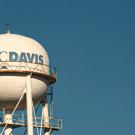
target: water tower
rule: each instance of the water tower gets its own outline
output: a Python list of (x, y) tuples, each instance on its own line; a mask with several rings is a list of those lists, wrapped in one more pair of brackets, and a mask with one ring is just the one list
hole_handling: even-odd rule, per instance
[[(61, 119), (54, 119), (53, 114), (53, 97), (52, 84), (56, 82), (56, 69), (49, 64), (49, 59), (47, 53), (43, 47), (36, 41), (30, 38), (15, 34), (11, 34), (9, 31), (5, 34), (1, 34), (0, 37), (0, 109), (4, 111), (1, 117), (0, 115), (0, 125), (3, 129), (0, 134), (1, 135), (11, 135), (14, 128), (22, 127), (27, 126), (28, 130), (28, 135), (33, 135), (33, 128), (37, 128), (40, 134), (43, 128), (44, 130), (44, 135), (50, 135), (53, 130), (57, 130), (61, 129), (62, 125)], [(42, 117), (36, 117), (33, 111), (34, 105), (39, 103), (43, 104), (42, 105)], [(24, 110), (22, 109), (27, 109), (27, 116), (22, 115), (16, 116), (15, 112), (19, 110)], [(49, 87), (51, 88), (51, 92), (47, 92)], [(47, 101), (49, 95), (50, 102)]]

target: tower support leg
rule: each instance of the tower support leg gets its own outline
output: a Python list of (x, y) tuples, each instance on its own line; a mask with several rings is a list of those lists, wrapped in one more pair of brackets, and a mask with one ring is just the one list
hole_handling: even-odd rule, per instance
[(28, 131), (28, 135), (33, 135), (33, 120), (32, 105), (33, 105), (32, 102), (32, 94), (31, 79), (31, 75), (28, 75), (26, 78), (26, 97), (27, 111), (27, 119)]
[[(11, 111), (5, 111), (4, 118), (5, 123), (9, 123), (8, 124), (12, 123), (12, 115)], [(4, 135), (12, 135), (12, 127), (7, 125), (6, 129), (5, 127)]]
[[(48, 107), (47, 96), (45, 96), (45, 98), (42, 103), (43, 114), (44, 122), (45, 127), (49, 127), (49, 116)], [(44, 135), (51, 135), (49, 128), (44, 128)]]

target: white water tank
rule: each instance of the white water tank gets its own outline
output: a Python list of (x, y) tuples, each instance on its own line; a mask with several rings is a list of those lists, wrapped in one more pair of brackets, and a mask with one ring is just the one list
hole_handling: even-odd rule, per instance
[[(7, 110), (13, 110), (21, 96), (26, 86), (26, 77), (28, 74), (32, 74), (31, 80), (32, 86), (32, 96), (34, 104), (35, 104), (41, 100), (47, 91), (49, 84), (54, 83), (56, 80), (54, 73), (54, 69), (49, 66), (49, 59), (47, 53), (43, 47), (42, 45), (41, 45), (36, 41), (30, 38), (23, 36), (20, 35), (7, 33), (8, 34), (1, 34), (0, 37), (0, 109), (4, 108)], [(26, 107), (26, 103), (25, 97), (17, 109), (25, 109)]]

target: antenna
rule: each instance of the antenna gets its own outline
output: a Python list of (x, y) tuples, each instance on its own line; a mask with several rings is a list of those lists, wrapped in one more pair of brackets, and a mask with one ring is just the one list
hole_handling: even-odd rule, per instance
[(10, 35), (11, 31), (11, 28), (10, 24), (6, 24), (6, 32), (4, 33), (9, 33)]

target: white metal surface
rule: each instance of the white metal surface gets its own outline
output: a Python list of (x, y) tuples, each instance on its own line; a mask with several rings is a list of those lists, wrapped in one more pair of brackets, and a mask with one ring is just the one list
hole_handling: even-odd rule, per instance
[[(8, 109), (13, 110), (17, 102), (21, 96), (26, 86), (26, 75), (23, 76), (22, 74), (20, 75), (14, 74), (16, 73), (11, 74), (5, 73), (1, 73), (0, 76), (0, 108), (5, 108), (6, 110)], [(34, 104), (41, 100), (41, 99), (47, 91), (49, 83), (48, 83), (47, 79), (40, 76), (32, 76), (31, 80), (32, 82), (32, 92), (33, 100)], [(23, 102), (22, 101), (17, 109), (21, 109), (26, 108), (26, 103), (24, 99)]]
[[(37, 58), (39, 63), (39, 57), (38, 56), (40, 55), (44, 56), (43, 57), (43, 64), (49, 65), (49, 59), (47, 53), (41, 44), (40, 44), (36, 41), (30, 38), (20, 35), (7, 33), (8, 34), (1, 34), (0, 37), (0, 51), (1, 51), (0, 55), (0, 59), (5, 60), (5, 58), (6, 56), (8, 60), (9, 58), (9, 52), (16, 52), (18, 55), (17, 61), (18, 61), (21, 59), (19, 59), (21, 55), (21, 53), (25, 53), (26, 57), (26, 60), (30, 63), (35, 63)], [(24, 57), (21, 60), (24, 60), (25, 55)], [(48, 70), (47, 66), (45, 70)], [(28, 52), (29, 54), (29, 55), (27, 54)], [(35, 54), (39, 55), (37, 56)], [(13, 55), (14, 57), (16, 56), (14, 55)], [(6, 52), (7, 54), (4, 53)], [(31, 55), (34, 54), (33, 56)], [(29, 62), (30, 61), (32, 62)]]
[(32, 109), (33, 111), (32, 105), (33, 107), (32, 100), (32, 92), (31, 79), (31, 75), (29, 75), (25, 78), (27, 79), (26, 89), (26, 93), (27, 107), (27, 118), (28, 122), (27, 120), (28, 126), (28, 135), (33, 135), (33, 115), (32, 111), (33, 113)]

